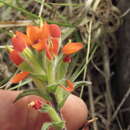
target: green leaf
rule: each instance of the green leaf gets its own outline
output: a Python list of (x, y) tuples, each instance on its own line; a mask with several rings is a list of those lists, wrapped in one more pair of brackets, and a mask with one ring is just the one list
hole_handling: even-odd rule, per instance
[(47, 76), (43, 74), (35, 73), (30, 73), (30, 76), (34, 78), (39, 80), (44, 81), (47, 79)]
[(29, 89), (31, 90), (26, 90), (22, 92), (18, 95), (14, 101), (14, 103), (20, 99), (26, 96), (30, 95), (34, 95), (39, 96), (50, 101), (51, 101), (51, 97), (45, 93), (44, 92), (42, 89)]
[(31, 95), (37, 95), (38, 97), (39, 93), (38, 89), (29, 89), (31, 90), (26, 90), (22, 92), (18, 95), (14, 101), (14, 103), (20, 99), (26, 96)]
[(56, 73), (56, 78), (57, 80), (64, 79), (65, 76), (68, 70), (69, 64), (64, 62), (63, 63), (63, 58), (61, 54), (59, 61), (58, 60), (58, 64), (56, 68), (57, 72)]
[[(12, 3), (13, 0), (7, 0), (5, 1), (9, 4)], [(0, 7), (4, 6), (4, 4), (2, 3), (0, 3)]]
[(65, 82), (65, 79), (61, 79), (63, 80), (60, 80), (53, 84), (48, 85), (47, 88), (48, 92), (53, 93), (56, 91), (57, 87), (61, 86), (61, 84), (63, 84), (64, 80)]
[(58, 109), (60, 109), (64, 104), (66, 100), (70, 93), (63, 89), (64, 88), (58, 87), (57, 88), (55, 94), (58, 105)]
[(32, 68), (30, 67), (31, 66), (26, 63), (26, 62), (22, 62), (19, 66), (20, 69), (24, 71), (31, 72), (32, 72)]
[(75, 82), (75, 88), (77, 88), (83, 85), (86, 86), (88, 86), (92, 84), (90, 81), (77, 81), (79, 82)]
[(61, 120), (61, 119), (59, 115), (54, 108), (54, 107), (51, 106), (47, 104), (46, 104), (39, 110), (42, 112), (47, 112), (48, 113), (50, 117), (53, 122), (60, 122)]
[(24, 86), (29, 83), (32, 82), (32, 79), (28, 79), (24, 80), (23, 82), (21, 82), (18, 84), (8, 89), (8, 90), (12, 90), (17, 89), (23, 86)]

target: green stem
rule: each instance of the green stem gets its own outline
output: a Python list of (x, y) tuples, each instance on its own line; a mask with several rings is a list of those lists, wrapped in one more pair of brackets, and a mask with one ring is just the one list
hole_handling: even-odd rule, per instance
[(51, 118), (52, 120), (52, 122), (56, 122), (58, 124), (56, 125), (57, 124), (53, 125), (56, 127), (56, 130), (63, 130), (61, 129), (65, 128), (65, 123), (61, 118), (54, 108), (51, 106), (47, 104), (45, 104), (41, 110), (41, 112), (47, 112)]

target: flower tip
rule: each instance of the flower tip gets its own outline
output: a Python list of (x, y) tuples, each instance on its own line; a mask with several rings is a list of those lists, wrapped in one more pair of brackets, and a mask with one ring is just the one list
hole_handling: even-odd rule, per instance
[(68, 55), (75, 53), (83, 48), (83, 44), (79, 42), (70, 42), (66, 44), (62, 49), (63, 54)]
[(21, 52), (27, 47), (25, 38), (23, 33), (17, 31), (15, 36), (11, 39), (12, 43), (13, 46), (15, 50)]
[(36, 110), (37, 110), (41, 109), (42, 105), (42, 101), (38, 99), (34, 101), (33, 101), (28, 104), (28, 106), (34, 108)]
[(63, 86), (61, 86), (62, 88), (69, 92), (75, 91), (74, 90), (74, 85), (70, 80), (66, 80), (67, 87)]
[(10, 81), (12, 83), (17, 83), (25, 79), (29, 74), (29, 72), (22, 72), (20, 73), (19, 73), (13, 76)]
[(59, 26), (55, 24), (50, 24), (49, 26), (50, 32), (52, 37), (57, 37), (58, 39), (61, 35), (61, 30)]
[(11, 50), (9, 54), (9, 57), (12, 62), (17, 65), (19, 65), (24, 61), (20, 56), (17, 51), (13, 50)]

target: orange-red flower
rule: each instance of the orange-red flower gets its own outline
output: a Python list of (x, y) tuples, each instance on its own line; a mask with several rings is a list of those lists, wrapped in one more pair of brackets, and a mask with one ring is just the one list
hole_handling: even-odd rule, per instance
[(16, 50), (12, 50), (9, 54), (9, 56), (12, 62), (17, 65), (21, 64), (24, 60), (21, 58), (19, 54)]
[(29, 72), (22, 72), (20, 73), (19, 73), (12, 77), (10, 81), (12, 83), (17, 83), (23, 80), (28, 76)]
[(74, 90), (74, 85), (70, 80), (66, 80), (67, 86), (68, 87), (62, 86), (60, 86), (66, 90), (66, 91), (71, 92)]
[(68, 55), (72, 54), (78, 51), (83, 48), (83, 44), (82, 44), (78, 42), (70, 42), (66, 44), (62, 49), (63, 54)]
[(26, 35), (20, 32), (16, 32), (16, 34), (12, 39), (12, 44), (15, 50), (20, 51), (18, 52), (22, 52), (27, 46), (31, 46), (37, 50), (40, 51), (44, 49), (46, 52), (48, 58), (51, 59), (55, 56), (53, 55), (57, 55), (59, 46), (59, 39), (61, 35), (61, 31), (58, 25), (52, 24), (50, 24), (44, 23), (44, 25), (39, 27), (37, 26), (33, 26), (31, 25), (27, 26)]

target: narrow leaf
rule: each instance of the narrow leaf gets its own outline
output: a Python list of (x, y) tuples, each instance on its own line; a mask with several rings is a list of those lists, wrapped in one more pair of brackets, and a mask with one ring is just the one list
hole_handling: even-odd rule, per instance
[(70, 93), (63, 89), (64, 88), (59, 87), (57, 88), (55, 93), (58, 105), (59, 110), (64, 104), (66, 100)]
[(26, 90), (19, 94), (14, 101), (14, 103), (20, 99), (26, 96), (30, 95), (34, 95), (39, 96), (47, 100), (51, 101), (51, 97), (46, 93), (42, 90), (44, 89), (29, 89), (31, 90)]

